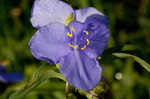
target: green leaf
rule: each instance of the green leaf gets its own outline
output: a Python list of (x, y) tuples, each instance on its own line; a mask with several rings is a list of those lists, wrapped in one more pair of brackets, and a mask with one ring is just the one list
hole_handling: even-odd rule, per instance
[(131, 58), (135, 60), (137, 62), (149, 72), (150, 72), (150, 64), (149, 64), (140, 58), (136, 56), (130, 54), (122, 53), (113, 53), (114, 56), (121, 58)]
[(8, 98), (11, 99), (23, 99), (23, 97), (32, 91), (37, 87), (39, 86), (37, 85), (39, 85), (43, 82), (51, 78), (57, 78), (65, 81), (65, 79), (61, 74), (54, 71), (50, 70), (51, 69), (43, 66), (41, 67), (34, 73), (33, 74), (31, 81), (28, 81), (30, 82), (21, 89), (21, 90), (14, 93)]

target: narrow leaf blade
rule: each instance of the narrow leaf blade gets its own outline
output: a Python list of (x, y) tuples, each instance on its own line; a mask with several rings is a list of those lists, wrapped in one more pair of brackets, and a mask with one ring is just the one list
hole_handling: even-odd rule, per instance
[(43, 82), (51, 78), (57, 78), (65, 81), (65, 79), (61, 74), (51, 70), (49, 68), (43, 67), (41, 67), (34, 73), (33, 74), (31, 81), (28, 81), (30, 82), (23, 87), (25, 88), (21, 88), (23, 89), (12, 94), (9, 98), (10, 99), (23, 99), (25, 95), (26, 95), (32, 91), (37, 87)]
[(150, 72), (150, 64), (147, 63), (147, 62), (140, 58), (136, 56), (130, 54), (124, 53), (115, 53), (111, 54), (113, 55), (120, 58), (131, 58), (135, 60), (137, 62), (144, 68), (149, 72)]

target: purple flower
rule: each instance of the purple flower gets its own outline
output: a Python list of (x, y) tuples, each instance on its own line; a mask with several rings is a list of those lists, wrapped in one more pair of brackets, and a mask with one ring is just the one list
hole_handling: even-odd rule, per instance
[[(60, 71), (64, 76), (69, 83), (74, 86), (80, 89), (86, 90), (90, 90), (96, 87), (96, 86), (99, 82), (101, 78), (101, 74), (102, 70), (96, 58), (101, 55), (107, 43), (109, 35), (108, 23), (107, 17), (94, 8), (92, 7), (85, 8), (77, 10), (73, 10), (69, 5), (65, 3), (60, 0), (35, 0), (34, 5), (32, 11), (31, 21), (32, 25), (38, 29), (38, 30), (33, 36), (29, 44), (32, 53), (34, 57), (40, 60), (43, 60), (51, 64), (61, 63), (60, 64)], [(72, 16), (73, 20), (68, 22), (68, 20)]]
[(0, 65), (0, 82), (8, 83), (11, 82), (18, 82), (22, 80), (23, 78), (23, 76), (19, 73), (6, 73), (5, 68), (5, 67)]

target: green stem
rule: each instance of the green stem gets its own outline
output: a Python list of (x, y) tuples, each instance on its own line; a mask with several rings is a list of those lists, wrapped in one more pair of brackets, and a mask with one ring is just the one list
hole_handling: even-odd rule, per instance
[(66, 80), (66, 86), (65, 91), (66, 95), (66, 99), (68, 99), (68, 94), (69, 90), (68, 92), (69, 86), (69, 84)]

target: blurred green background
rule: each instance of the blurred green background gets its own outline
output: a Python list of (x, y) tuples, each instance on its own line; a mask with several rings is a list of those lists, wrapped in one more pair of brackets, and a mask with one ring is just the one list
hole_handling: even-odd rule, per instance
[[(121, 59), (113, 56), (112, 53), (115, 52), (123, 52), (132, 54), (137, 56), (141, 58), (150, 63), (150, 0), (64, 0), (68, 3), (75, 9), (82, 8), (90, 6), (94, 6), (100, 11), (104, 13), (109, 18), (110, 22), (110, 28), (111, 34), (108, 45), (106, 49), (101, 57), (100, 62), (102, 66), (103, 70), (103, 75), (100, 86), (101, 87), (99, 91), (93, 93), (98, 93), (97, 99), (150, 99), (150, 74), (146, 70), (133, 60), (128, 58), (126, 59)], [(39, 66), (44, 66), (56, 71), (58, 71), (55, 66), (51, 66), (45, 62), (36, 60), (31, 54), (29, 48), (28, 43), (32, 35), (37, 31), (32, 26), (30, 22), (30, 14), (33, 2), (33, 0), (0, 0), (0, 62), (7, 67), (7, 71), (14, 72), (21, 72), (24, 76), (24, 80), (20, 83), (14, 83), (6, 84), (0, 83), (0, 99), (7, 99), (12, 93), (21, 88), (31, 79), (32, 73), (36, 71)], [(25, 99), (65, 99), (65, 82), (61, 80), (55, 79), (51, 79), (48, 81), (44, 82), (23, 98)], [(70, 99), (87, 99), (84, 94), (84, 92), (76, 92), (72, 86), (69, 90), (69, 95)]]

